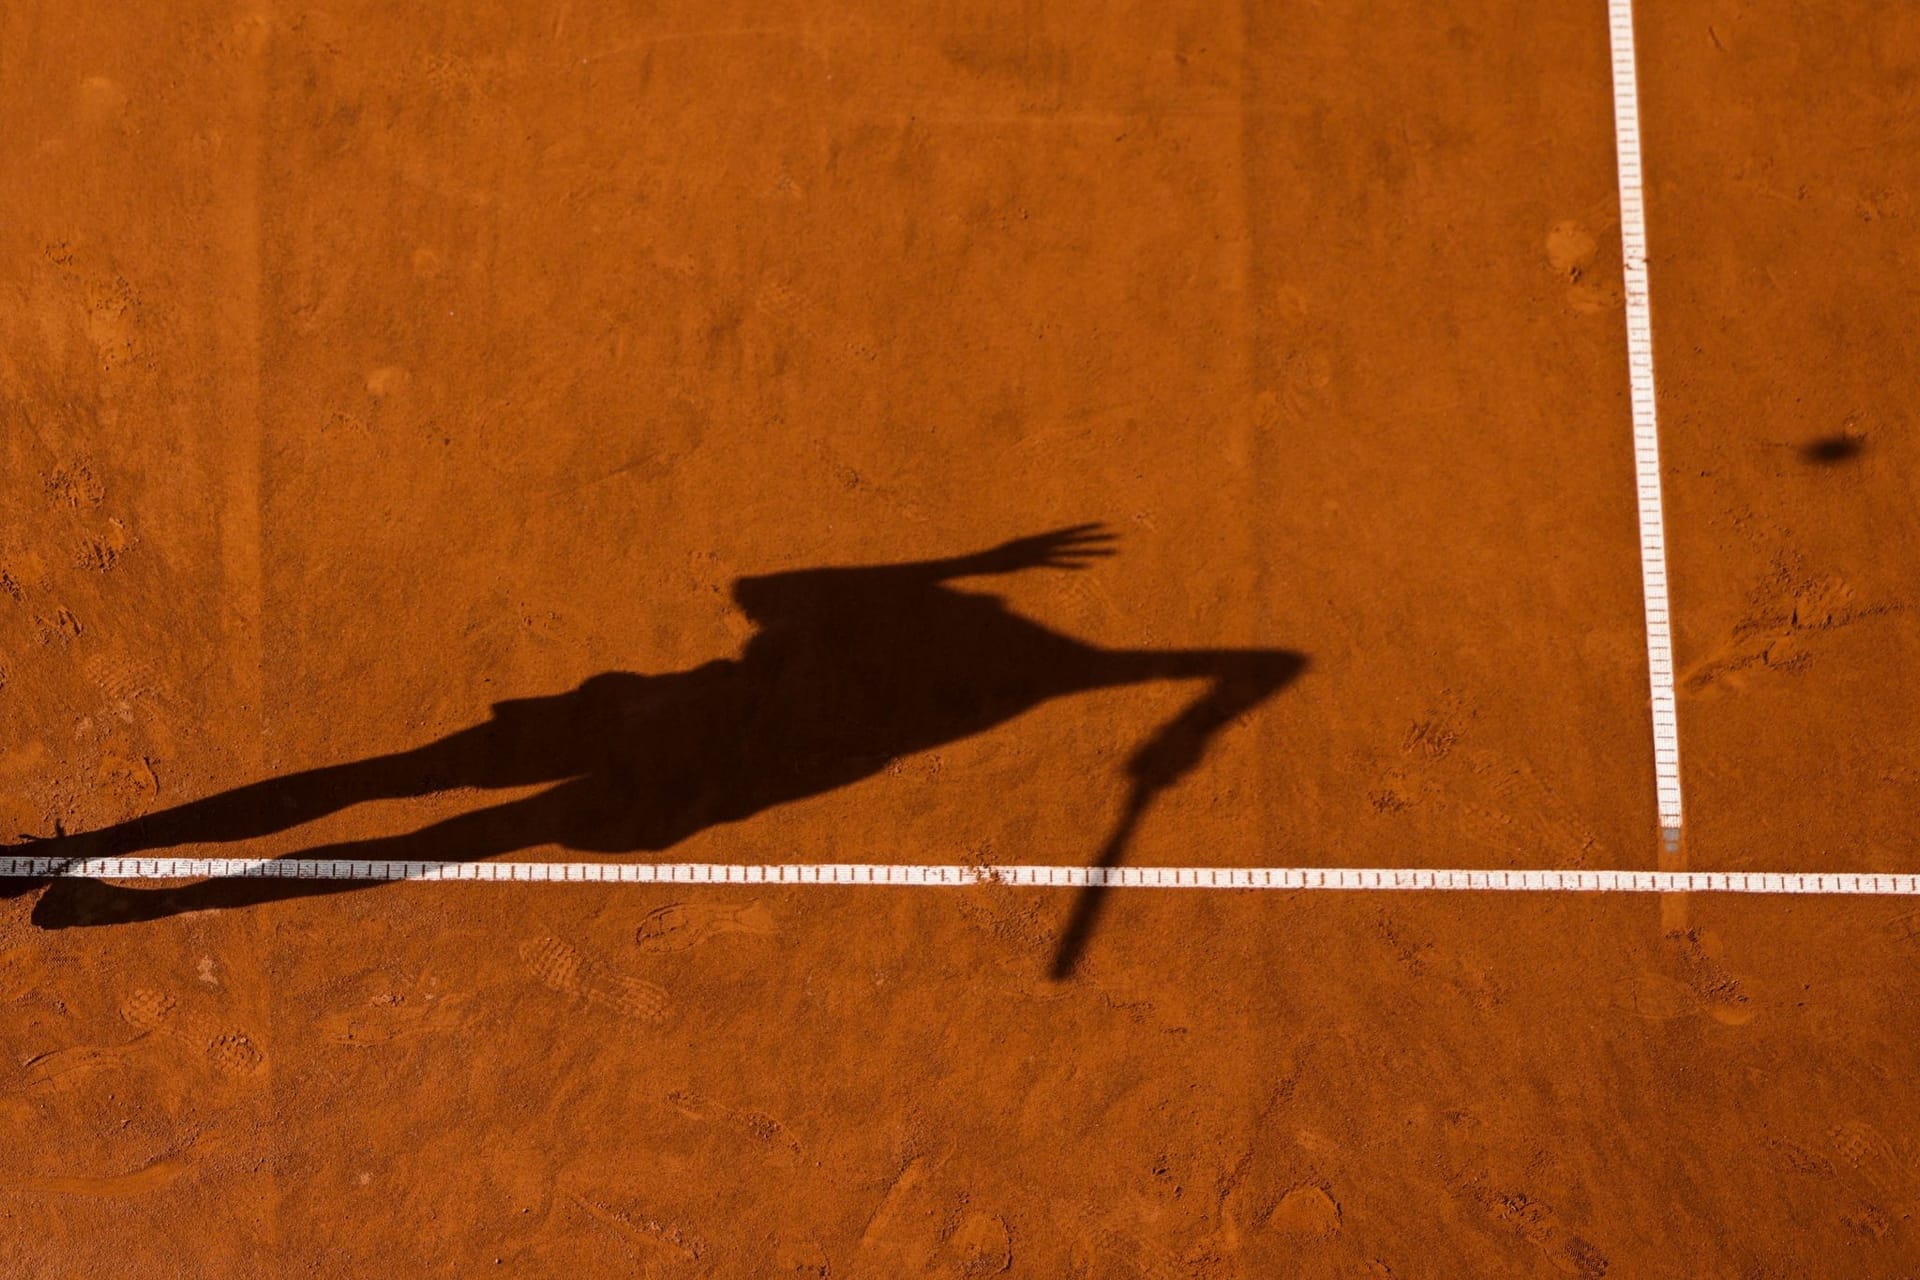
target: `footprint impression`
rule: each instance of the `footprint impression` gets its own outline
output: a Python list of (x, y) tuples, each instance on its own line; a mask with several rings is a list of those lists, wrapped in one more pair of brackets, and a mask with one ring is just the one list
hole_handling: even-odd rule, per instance
[(649, 1024), (659, 1024), (671, 1017), (674, 1008), (666, 990), (652, 983), (613, 971), (605, 961), (550, 935), (523, 940), (518, 952), (529, 973), (545, 987), (572, 1000), (599, 1006), (628, 1019)]
[(223, 1075), (248, 1076), (256, 1074), (266, 1065), (266, 1056), (246, 1032), (225, 1026), (203, 1015), (183, 1010), (175, 996), (148, 988), (137, 988), (124, 997), (120, 1009), (121, 1017), (130, 1025), (144, 1032), (158, 1035), (185, 1045)]

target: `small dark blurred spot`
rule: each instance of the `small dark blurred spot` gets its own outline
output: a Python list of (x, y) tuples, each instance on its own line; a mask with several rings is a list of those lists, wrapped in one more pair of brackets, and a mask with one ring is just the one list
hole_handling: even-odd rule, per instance
[(1814, 440), (1802, 446), (1799, 451), (1804, 460), (1817, 464), (1832, 465), (1855, 458), (1863, 452), (1865, 445), (1865, 437), (1843, 433)]

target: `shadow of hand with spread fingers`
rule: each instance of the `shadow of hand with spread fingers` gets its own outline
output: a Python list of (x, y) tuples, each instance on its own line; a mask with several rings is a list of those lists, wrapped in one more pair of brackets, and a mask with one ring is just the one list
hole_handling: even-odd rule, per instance
[[(951, 558), (900, 564), (809, 568), (738, 579), (733, 597), (756, 628), (740, 656), (665, 675), (607, 671), (557, 695), (500, 702), (487, 721), (410, 750), (265, 779), (109, 827), (33, 842), (33, 854), (71, 861), (182, 846), (235, 843), (280, 832), (361, 803), (470, 788), (501, 789), (547, 784), (544, 790), (399, 834), (317, 846), (288, 856), (319, 860), (447, 862), (484, 859), (542, 845), (599, 853), (658, 853), (700, 831), (869, 778), (897, 758), (979, 734), (1057, 697), (1165, 679), (1207, 682), (1198, 699), (1132, 755), (1124, 814), (1099, 855), (1103, 866), (1117, 863), (1153, 799), (1195, 766), (1219, 730), (1290, 682), (1305, 665), (1301, 655), (1276, 649), (1111, 650), (1060, 634), (1012, 611), (996, 596), (956, 588), (956, 581), (1043, 569), (1076, 570), (1113, 553), (1113, 537), (1096, 525), (1078, 525)], [(51, 882), (32, 915), (45, 928), (121, 923), (365, 887), (365, 882), (282, 878), (223, 879), (166, 889), (127, 888), (78, 877)], [(1053, 970), (1070, 973), (1092, 930), (1101, 895), (1090, 888), (1076, 905)]]

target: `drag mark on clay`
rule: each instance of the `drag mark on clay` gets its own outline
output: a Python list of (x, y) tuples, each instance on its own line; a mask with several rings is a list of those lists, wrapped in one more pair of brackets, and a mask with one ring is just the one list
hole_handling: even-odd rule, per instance
[(125, 1044), (113, 1045), (81, 1045), (52, 1050), (27, 1058), (21, 1065), (27, 1088), (47, 1087), (56, 1092), (63, 1092), (74, 1086), (75, 1078), (85, 1073), (117, 1066), (132, 1053), (140, 1041), (136, 1040)]
[(113, 1198), (133, 1197), (164, 1189), (186, 1172), (188, 1164), (177, 1157), (163, 1156), (139, 1168), (123, 1174), (103, 1176), (46, 1176), (11, 1180), (0, 1184), (0, 1189), (16, 1193), (74, 1195)]
[(577, 1192), (568, 1192), (568, 1199), (590, 1217), (639, 1244), (658, 1261), (668, 1264), (690, 1264), (698, 1261), (706, 1248), (701, 1241), (689, 1237), (679, 1229), (632, 1209), (623, 1209), (602, 1199)]
[(635, 941), (640, 950), (651, 953), (670, 953), (690, 950), (718, 936), (733, 934), (771, 936), (779, 932), (770, 911), (759, 899), (740, 906), (692, 903), (671, 903), (649, 912), (635, 930)]
[(1800, 675), (1810, 668), (1832, 634), (1854, 624), (1898, 612), (1901, 605), (1859, 601), (1853, 588), (1840, 577), (1810, 573), (1790, 559), (1780, 559), (1748, 595), (1747, 607), (1732, 627), (1728, 639), (1686, 673), (1683, 684), (1690, 696), (1737, 689), (1754, 676)]

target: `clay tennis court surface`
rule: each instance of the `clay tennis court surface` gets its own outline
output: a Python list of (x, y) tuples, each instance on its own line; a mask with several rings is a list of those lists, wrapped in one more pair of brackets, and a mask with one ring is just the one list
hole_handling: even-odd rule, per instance
[[(1658, 864), (1605, 4), (894, 5), (395, 6), (13, 5), (1, 18), (0, 816), (7, 836), (91, 832), (246, 784), (408, 751), (601, 677), (700, 695), (655, 715), (629, 793), (664, 822), (658, 850), (515, 826), (520, 860), (1089, 864), (1126, 803), (1132, 762), (1212, 686), (1173, 672), (1015, 690), (980, 724), (967, 688), (997, 657), (923, 605), (1115, 651), (1284, 650), (1306, 664), (1216, 717), (1125, 849), (1136, 865), (1644, 869)], [(9, 1276), (1907, 1276), (1920, 1269), (1920, 903), (1892, 897), (1112, 891), (1067, 974), (1053, 972), (1080, 890), (400, 883), (258, 901), (187, 895), (133, 920), (25, 883), (0, 908), (0, 1253)], [(1911, 834), (1920, 779), (1914, 324), (1920, 277), (1920, 18), (1903, 5), (1664, 0), (1638, 14), (1640, 93), (1690, 869), (1920, 872)], [(889, 666), (752, 665), (769, 630), (734, 584), (968, 555), (1081, 522), (1105, 525), (1114, 554), (813, 611), (815, 631)], [(457, 770), (383, 799), (321, 787), (316, 821), (174, 851), (251, 859), (403, 834), (544, 790)], [(933, 674), (929, 732), (862, 738)], [(839, 734), (790, 745), (796, 706)]]

